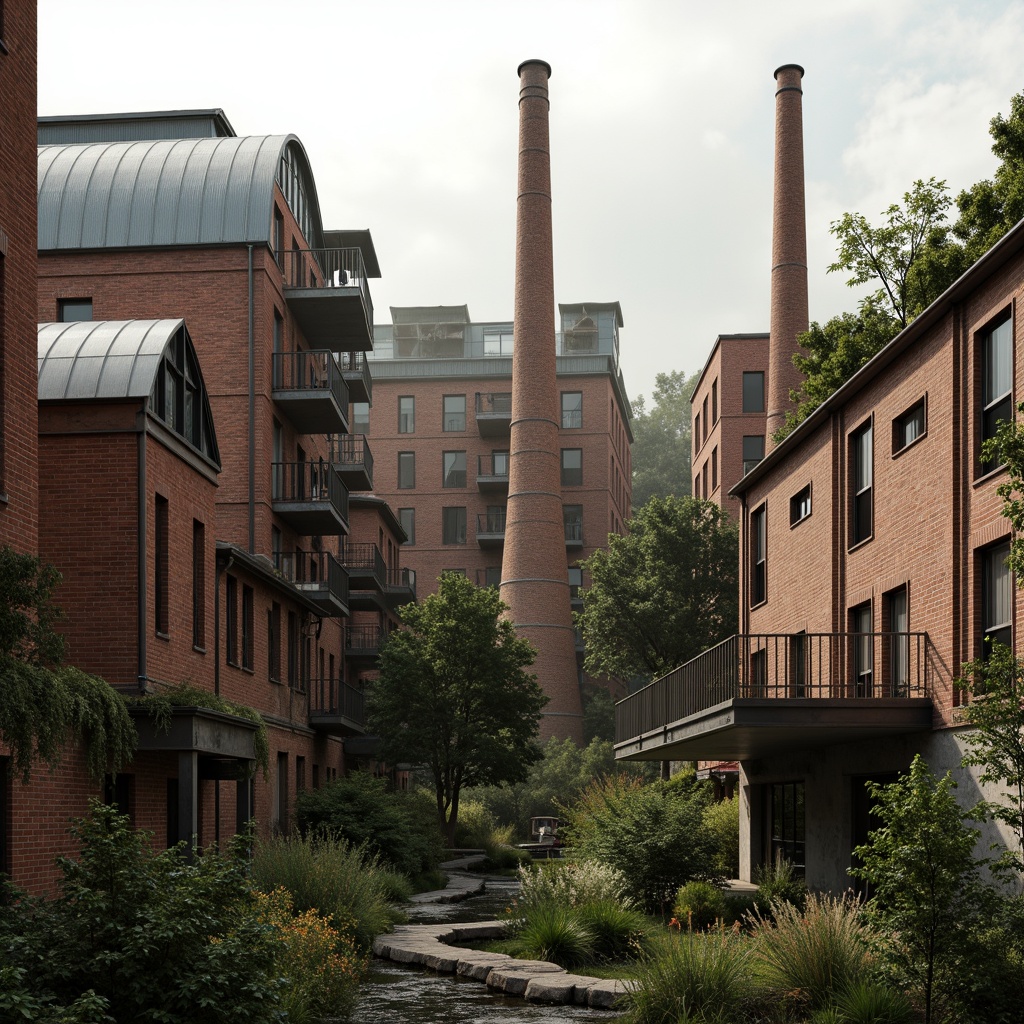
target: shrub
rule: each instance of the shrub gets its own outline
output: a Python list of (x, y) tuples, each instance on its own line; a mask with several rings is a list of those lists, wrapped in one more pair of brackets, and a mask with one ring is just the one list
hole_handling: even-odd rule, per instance
[(489, 842), (497, 826), (496, 818), (481, 801), (469, 800), (460, 802), (455, 838), (456, 847), (462, 849), (466, 848), (481, 849)]
[(524, 914), (533, 908), (552, 903), (571, 908), (590, 903), (613, 901), (627, 908), (633, 905), (626, 893), (626, 879), (612, 867), (593, 860), (549, 860), (542, 863), (536, 870), (521, 865), (519, 873), (520, 891), (517, 905)]
[(704, 930), (725, 918), (727, 907), (723, 892), (713, 883), (702, 881), (692, 881), (680, 888), (676, 895), (673, 910), (674, 917), (681, 927), (685, 926), (694, 930)]
[(533, 911), (527, 919), (520, 933), (520, 950), (523, 955), (530, 958), (550, 961), (564, 967), (572, 967), (585, 963), (594, 956), (595, 936), (571, 908), (548, 903)]
[(703, 823), (711, 838), (714, 848), (712, 865), (715, 873), (725, 878), (737, 878), (739, 874), (739, 800), (734, 798), (710, 804), (703, 812)]
[(369, 950), (376, 936), (389, 930), (394, 921), (394, 915), (387, 901), (387, 887), (375, 860), (362, 849), (353, 847), (343, 839), (325, 835), (310, 837), (276, 837), (256, 845), (251, 865), (253, 884), (264, 892), (269, 893), (282, 886), (292, 894), (296, 910), (300, 912), (315, 910), (340, 922), (351, 922), (358, 949)]
[(762, 917), (769, 918), (774, 914), (775, 904), (789, 904), (802, 911), (806, 903), (808, 895), (806, 884), (803, 879), (796, 875), (793, 863), (779, 853), (773, 863), (760, 866), (756, 871), (757, 890), (754, 900), (755, 912)]
[(854, 898), (811, 895), (803, 913), (792, 903), (774, 903), (774, 921), (759, 919), (755, 931), (755, 944), (766, 982), (779, 992), (800, 992), (814, 1010), (829, 1006), (837, 993), (866, 980), (870, 964), (870, 956), (867, 944), (869, 932), (860, 922), (860, 903)]
[(369, 853), (411, 878), (435, 869), (441, 858), (441, 838), (437, 824), (436, 809), (416, 795), (389, 791), (387, 780), (364, 773), (354, 773), (314, 790), (305, 790), (296, 801), (296, 817), (300, 831), (307, 835), (323, 830), (355, 847), (365, 847)]
[(278, 942), (277, 964), (279, 972), (286, 980), (281, 1002), (289, 1021), (318, 1020), (325, 1016), (348, 1015), (354, 1005), (360, 979), (367, 967), (367, 958), (355, 946), (352, 921), (339, 922), (310, 910), (294, 915), (292, 895), (280, 886), (269, 894), (257, 894), (260, 917), (274, 928)]
[(575, 911), (577, 920), (593, 935), (593, 955), (598, 959), (618, 959), (637, 956), (646, 948), (645, 930), (646, 918), (638, 911), (615, 900), (597, 900), (578, 906)]
[(664, 1024), (668, 1022), (723, 1022), (736, 1019), (750, 993), (750, 944), (744, 937), (722, 931), (703, 934), (689, 933), (674, 935), (659, 943), (654, 954), (642, 961), (633, 985), (626, 999), (628, 1024)]
[[(80, 846), (79, 860), (61, 858), (60, 894), (52, 901), (18, 897), (0, 901), (0, 961), (13, 994), (5, 993), (8, 1004), (20, 1000), (22, 1007), (4, 1007), (18, 1019), (65, 1021), (159, 1020), (165, 1024), (252, 1024), (276, 1019), (277, 991), (273, 930), (260, 920), (239, 849), (226, 855), (208, 853), (187, 864), (179, 849), (153, 852), (150, 833), (132, 828), (129, 817), (95, 801), (88, 815), (70, 829)], [(27, 996), (17, 996), (16, 984)]]
[(903, 993), (878, 983), (860, 979), (852, 983), (835, 997), (836, 1018), (839, 1024), (910, 1024), (916, 1018), (909, 1000)]

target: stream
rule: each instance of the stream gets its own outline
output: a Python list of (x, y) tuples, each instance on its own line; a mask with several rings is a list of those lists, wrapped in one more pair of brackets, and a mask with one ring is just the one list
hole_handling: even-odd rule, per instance
[[(479, 981), (382, 960), (373, 959), (370, 981), (362, 986), (360, 998), (351, 1018), (351, 1024), (593, 1024), (612, 1024), (618, 1016), (613, 1012), (576, 1006), (536, 1004), (492, 990)], [(407, 908), (410, 923), (464, 922), (496, 919), (509, 903), (519, 886), (513, 879), (488, 878), (484, 893), (456, 903), (428, 904)]]

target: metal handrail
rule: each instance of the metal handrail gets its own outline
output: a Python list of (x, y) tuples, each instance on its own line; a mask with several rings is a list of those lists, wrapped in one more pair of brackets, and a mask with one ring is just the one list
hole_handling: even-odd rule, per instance
[(342, 435), (333, 435), (330, 440), (330, 460), (333, 465), (340, 467), (363, 467), (368, 475), (372, 478), (373, 464), (373, 458), (366, 434), (344, 434)]
[(475, 393), (475, 411), (477, 416), (485, 415), (504, 416), (511, 416), (512, 396), (511, 392), (501, 392), (499, 393)]
[(367, 542), (345, 543), (342, 556), (343, 563), (349, 571), (358, 570), (371, 573), (382, 588), (386, 585), (387, 577), (386, 563), (380, 550), (375, 543)]
[[(509, 475), (509, 453), (505, 452), (496, 460), (495, 455), (478, 455), (477, 460), (477, 476), (486, 478), (507, 479)], [(502, 466), (496, 468), (495, 461), (500, 461)]]
[(582, 543), (583, 539), (583, 523), (581, 518), (579, 519), (564, 520), (564, 534), (566, 542)]
[(504, 535), (506, 528), (506, 511), (499, 512), (490, 512), (477, 514), (477, 534), (497, 534)]
[(331, 677), (311, 679), (309, 711), (311, 715), (318, 714), (340, 716), (347, 718), (357, 725), (365, 725), (365, 697), (364, 692), (338, 678)]
[(408, 590), (412, 592), (415, 597), (416, 589), (416, 571), (409, 567), (402, 567), (400, 568), (393, 568), (388, 570), (387, 585), (389, 589), (402, 590)]
[(927, 632), (740, 634), (727, 639), (616, 704), (616, 740), (633, 737), (698, 714), (727, 701), (742, 698), (775, 700), (812, 699), (904, 699), (928, 696)]
[(386, 635), (379, 624), (349, 624), (346, 629), (345, 644), (346, 650), (358, 649), (363, 650), (377, 650)]
[(327, 350), (306, 350), (302, 351), (273, 353), (272, 366), (272, 391), (331, 391), (342, 410), (347, 410), (349, 402), (349, 390), (339, 365), (333, 353)]
[(322, 460), (311, 460), (287, 462), (275, 462), (271, 464), (272, 482), (272, 500), (292, 503), (329, 501), (347, 522), (349, 511), (349, 494), (347, 488), (332, 465)]
[(300, 590), (318, 590), (325, 587), (332, 595), (346, 605), (349, 598), (349, 576), (346, 570), (330, 551), (306, 551), (298, 548), (293, 551), (276, 553), (274, 557), (275, 567), (280, 574)]
[(328, 290), (357, 289), (361, 297), (368, 324), (373, 324), (373, 309), (366, 270), (361, 250), (357, 248), (319, 248), (315, 249), (282, 249), (276, 256), (283, 273), (285, 289)]

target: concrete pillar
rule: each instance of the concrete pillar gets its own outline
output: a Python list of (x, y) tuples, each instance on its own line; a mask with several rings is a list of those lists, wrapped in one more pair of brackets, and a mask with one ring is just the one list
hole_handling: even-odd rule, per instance
[(178, 751), (178, 824), (179, 838), (187, 843), (186, 858), (191, 859), (194, 849), (198, 845), (199, 786), (198, 753), (194, 751)]
[(582, 713), (571, 615), (561, 494), (556, 369), (549, 136), (548, 63), (532, 59), (520, 65), (519, 148), (509, 489), (500, 593), (519, 635), (530, 641), (538, 652), (532, 669), (549, 698), (540, 727), (541, 740), (556, 736), (582, 743)]
[(797, 348), (796, 337), (809, 327), (803, 150), (802, 135), (802, 84), (803, 68), (792, 63), (776, 69), (776, 108), (769, 366), (767, 388), (767, 426), (766, 451), (772, 449), (771, 434), (785, 423), (785, 412), (790, 406), (790, 391), (801, 386), (803, 379), (793, 364), (792, 357)]

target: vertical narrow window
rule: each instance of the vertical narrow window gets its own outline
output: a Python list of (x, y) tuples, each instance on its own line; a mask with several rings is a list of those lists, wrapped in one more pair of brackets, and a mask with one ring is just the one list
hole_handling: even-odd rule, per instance
[(748, 371), (742, 373), (742, 413), (759, 413), (765, 411), (764, 390), (764, 373), (760, 371)]
[(561, 453), (561, 486), (578, 486), (583, 484), (583, 454), (581, 448), (562, 448)]
[(298, 793), (306, 789), (305, 757), (297, 755), (295, 767), (296, 789)]
[(778, 857), (792, 862), (796, 875), (803, 877), (805, 870), (805, 807), (803, 782), (775, 783), (767, 787), (769, 830), (768, 856), (773, 864)]
[(811, 485), (809, 484), (790, 498), (790, 526), (794, 526), (808, 517), (811, 513)]
[[(274, 388), (283, 388), (286, 383), (284, 373), (283, 322), (280, 314), (275, 308), (273, 318), (273, 350), (272, 383)], [(293, 387), (295, 382), (291, 382)]]
[(273, 217), (273, 245), (275, 258), (279, 265), (283, 266), (284, 253), (284, 226), (283, 217), (279, 210), (275, 207)]
[(300, 684), (299, 647), (299, 623), (297, 614), (293, 611), (289, 611), (287, 617), (287, 678), (289, 685), (293, 688), (298, 688)]
[(205, 528), (203, 523), (193, 519), (192, 597), (193, 646), (201, 651), (205, 647)]
[(766, 506), (762, 505), (751, 514), (750, 527), (751, 577), (750, 587), (751, 591), (750, 603), (752, 607), (767, 600), (766, 513)]
[(807, 696), (807, 666), (808, 652), (806, 632), (802, 631), (791, 636), (789, 640), (789, 671), (790, 695), (794, 698), (802, 698)]
[(742, 441), (742, 448), (743, 470), (744, 476), (748, 473), (764, 458), (765, 440), (764, 435), (744, 435)]
[(443, 453), (443, 468), (442, 487), (447, 488), (462, 488), (466, 486), (466, 451), (450, 451)]
[(692, 442), (695, 451), (699, 451), (701, 444), (701, 415), (699, 411), (694, 417), (693, 424), (693, 433)]
[(873, 449), (872, 426), (870, 421), (852, 434), (850, 440), (849, 464), (850, 494), (850, 547), (860, 543), (871, 537), (873, 529), (872, 505), (873, 475)]
[(363, 402), (355, 402), (351, 404), (352, 414), (351, 418), (352, 426), (352, 433), (365, 435), (370, 433), (369, 429), (370, 425), (369, 403)]
[[(988, 331), (981, 338), (982, 374), (982, 409), (981, 442), (995, 437), (1000, 422), (1012, 420), (1012, 381), (1013, 371), (1012, 320), (1008, 318)], [(997, 468), (996, 461), (981, 461), (981, 473), (987, 473)]]
[(254, 667), (254, 592), (252, 587), (243, 584), (242, 593), (242, 618), (241, 622), (242, 636), (241, 649), (242, 667), (251, 671)]
[(854, 695), (859, 698), (869, 697), (873, 696), (873, 679), (874, 639), (872, 631), (872, 605), (868, 602), (850, 610), (850, 625), (852, 636)]
[(415, 400), (414, 396), (400, 396), (398, 399), (398, 432), (412, 434), (415, 430)]
[(237, 595), (237, 581), (235, 577), (227, 574), (226, 579), (225, 613), (226, 631), (226, 638), (225, 647), (227, 664), (238, 665), (238, 618)]
[(583, 505), (563, 505), (563, 524), (566, 543), (575, 546), (580, 546), (583, 542)]
[(466, 395), (450, 395), (443, 397), (443, 432), (457, 432), (466, 430)]
[(442, 512), (442, 543), (447, 544), (466, 544), (466, 507), (443, 507)]
[(709, 424), (708, 396), (705, 395), (702, 406), (702, 433), (701, 444), (703, 445), (707, 439)]
[(987, 658), (991, 652), (993, 644), (998, 643), (1008, 646), (1012, 646), (1012, 619), (1013, 589), (1011, 572), (1007, 562), (1010, 551), (1008, 542), (984, 550), (982, 557), (982, 589), (983, 643), (982, 656)]
[(169, 636), (169, 508), (167, 499), (157, 493), (155, 497), (155, 557), (154, 590), (155, 630), (161, 636)]
[(271, 681), (276, 682), (281, 682), (281, 608), (277, 602), (273, 602), (271, 607), (268, 611), (268, 674)]
[(718, 447), (716, 446), (712, 449), (711, 460), (711, 482), (712, 492), (716, 491), (719, 485), (718, 474)]
[(892, 697), (906, 697), (909, 693), (910, 647), (907, 589), (903, 587), (892, 591), (886, 595), (889, 641), (889, 686)]
[(561, 392), (561, 428), (566, 429), (582, 429), (582, 392)]
[(710, 495), (708, 480), (708, 463), (706, 460), (703, 465), (701, 473), (702, 483), (702, 492), (705, 499), (707, 499)]
[(397, 456), (398, 461), (397, 472), (397, 483), (398, 489), (411, 489), (415, 488), (415, 452), (399, 452)]
[(893, 421), (892, 438), (892, 452), (894, 456), (923, 436), (926, 429), (926, 399), (922, 398), (916, 403)]
[(398, 511), (399, 521), (402, 528), (406, 535), (405, 545), (415, 545), (415, 508), (400, 508)]
[(712, 425), (717, 424), (719, 416), (718, 409), (718, 383), (716, 378), (712, 384)]

